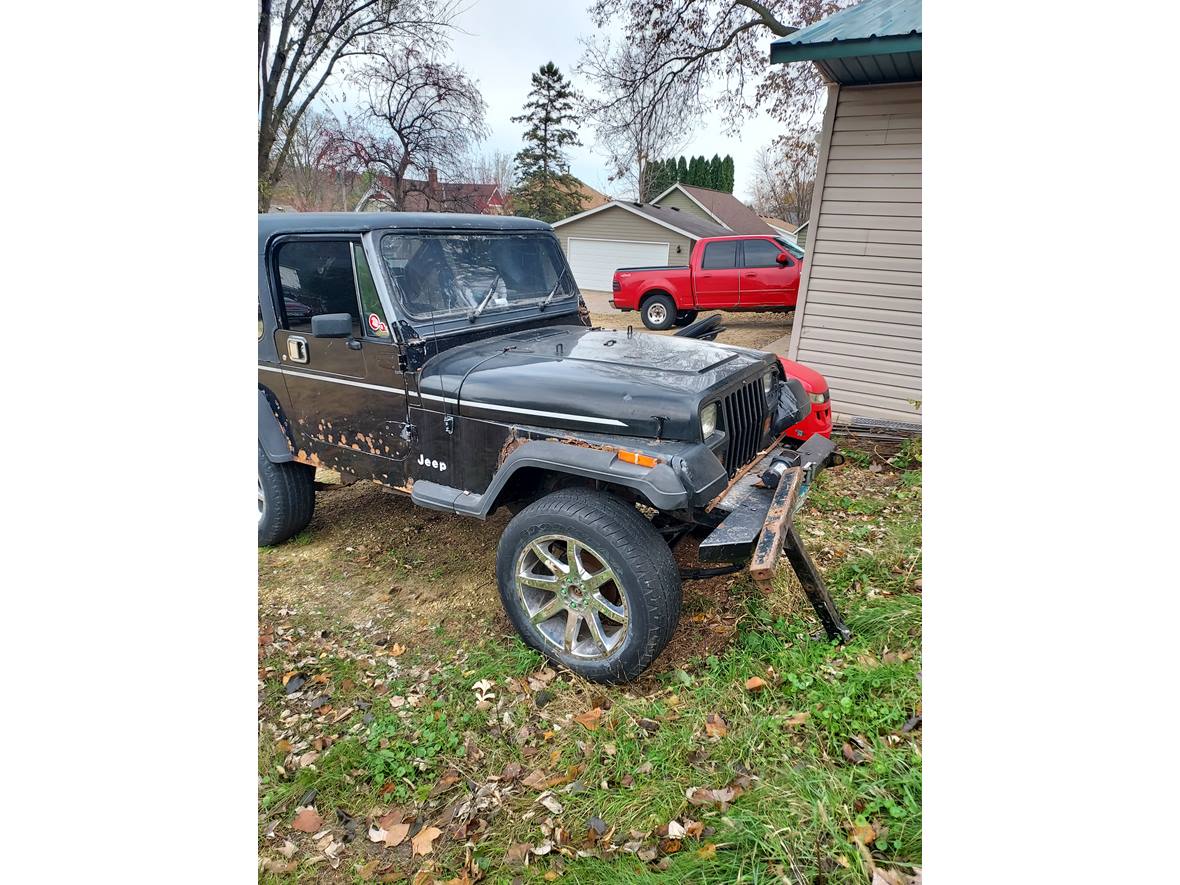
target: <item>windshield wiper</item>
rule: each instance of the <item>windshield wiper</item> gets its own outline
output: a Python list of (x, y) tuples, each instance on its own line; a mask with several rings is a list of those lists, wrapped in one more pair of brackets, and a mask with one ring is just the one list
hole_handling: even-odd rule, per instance
[(490, 301), (496, 290), (496, 288), (501, 278), (501, 274), (497, 272), (489, 289), (479, 304), (469, 315), (469, 319), (472, 321), (479, 317)]
[(539, 309), (542, 310), (547, 306), (554, 297), (561, 286), (562, 282), (569, 270), (568, 263), (563, 269), (556, 282), (553, 288), (539, 306)]

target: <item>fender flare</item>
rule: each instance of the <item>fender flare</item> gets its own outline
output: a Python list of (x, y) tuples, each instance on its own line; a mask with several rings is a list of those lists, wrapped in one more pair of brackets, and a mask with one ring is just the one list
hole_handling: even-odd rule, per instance
[(286, 463), (294, 460), (294, 446), (283, 424), (280, 408), (277, 403), (273, 403), (266, 390), (258, 388), (258, 440), (268, 460), (274, 463)]
[(423, 506), (485, 518), (493, 511), (500, 494), (513, 476), (521, 469), (536, 468), (547, 472), (579, 477), (631, 489), (650, 505), (664, 512), (683, 510), (712, 498), (724, 487), (728, 479), (724, 467), (704, 445), (690, 445), (684, 452), (671, 455), (655, 467), (647, 468), (620, 460), (613, 449), (592, 447), (550, 440), (533, 440), (520, 445), (506, 458), (483, 493), (475, 494), (425, 481), (415, 482), (411, 498)]

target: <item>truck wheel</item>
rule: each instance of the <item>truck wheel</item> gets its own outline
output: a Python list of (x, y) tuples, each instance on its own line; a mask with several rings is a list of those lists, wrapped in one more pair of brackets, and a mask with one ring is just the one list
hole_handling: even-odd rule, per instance
[(304, 529), (310, 522), (314, 508), (314, 468), (300, 463), (271, 463), (259, 444), (258, 458), (258, 546), (269, 546), (281, 543)]
[(698, 313), (696, 310), (691, 310), (687, 311), (681, 311), (676, 314), (675, 324), (677, 327), (681, 327), (689, 325), (696, 320)]
[(634, 507), (611, 495), (586, 488), (558, 490), (524, 508), (506, 527), (497, 550), (497, 579), (504, 608), (525, 642), (551, 659), (593, 682), (612, 683), (628, 681), (640, 675), (655, 659), (674, 633), (681, 605), (681, 586), (678, 568), (664, 539)]
[(649, 297), (643, 304), (641, 311), (641, 318), (646, 327), (653, 330), (664, 330), (669, 328), (673, 325), (676, 315), (675, 304), (671, 297), (665, 294), (658, 294)]

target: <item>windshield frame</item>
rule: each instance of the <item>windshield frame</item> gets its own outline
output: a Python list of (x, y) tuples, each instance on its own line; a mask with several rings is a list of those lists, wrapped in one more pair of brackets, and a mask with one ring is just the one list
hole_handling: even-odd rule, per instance
[[(529, 318), (577, 313), (581, 293), (559, 240), (551, 231), (541, 230), (534, 231), (481, 229), (395, 228), (376, 231), (373, 239), (379, 258), (380, 273), (397, 308), (397, 313), (409, 324), (435, 335), (487, 326), (496, 326)], [(559, 281), (568, 294), (563, 295), (561, 290), (542, 308), (549, 291), (541, 292), (524, 300), (510, 301), (507, 306), (497, 306), (491, 301), (477, 317), (471, 317), (472, 310), (422, 316), (414, 312), (403, 296), (403, 290), (385, 261), (383, 248), (387, 237), (438, 237), (442, 238), (495, 237), (541, 237), (549, 240), (561, 265), (557, 269)]]

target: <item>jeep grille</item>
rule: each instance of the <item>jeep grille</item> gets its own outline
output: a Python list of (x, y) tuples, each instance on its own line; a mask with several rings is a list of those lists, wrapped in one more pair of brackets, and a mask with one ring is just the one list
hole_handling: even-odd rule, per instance
[(756, 379), (724, 397), (721, 403), (721, 424), (727, 435), (725, 446), (721, 452), (722, 462), (731, 477), (757, 454), (762, 432), (762, 424), (767, 411), (761, 379)]

